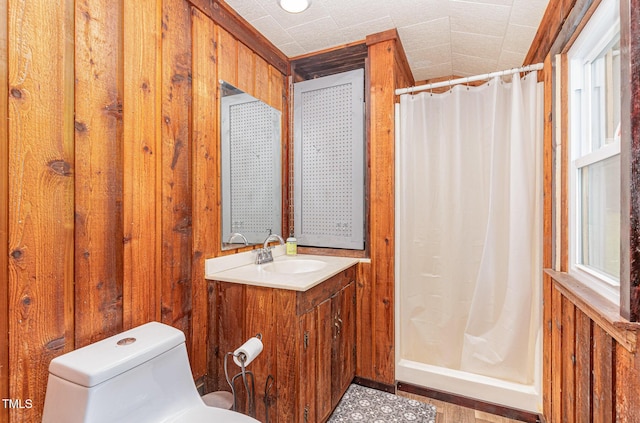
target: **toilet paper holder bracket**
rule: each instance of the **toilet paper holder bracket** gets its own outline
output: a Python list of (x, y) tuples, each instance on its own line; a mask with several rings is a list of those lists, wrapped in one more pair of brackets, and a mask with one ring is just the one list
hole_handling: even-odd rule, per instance
[[(224, 357), (224, 364), (225, 378), (231, 389), (231, 392), (233, 396), (233, 410), (238, 412), (238, 397), (235, 386), (237, 380), (241, 377), (242, 383), (247, 393), (248, 405), (248, 415), (255, 418), (255, 385), (253, 372), (246, 369), (246, 367), (250, 362), (246, 354), (239, 349), (233, 352), (227, 352)], [(234, 362), (240, 366), (241, 371), (230, 378), (228, 370), (228, 356), (232, 357)], [(262, 339), (262, 334), (258, 333), (254, 338), (257, 338), (260, 342)], [(250, 338), (243, 346), (248, 344), (251, 340)], [(254, 356), (250, 358), (253, 360)]]

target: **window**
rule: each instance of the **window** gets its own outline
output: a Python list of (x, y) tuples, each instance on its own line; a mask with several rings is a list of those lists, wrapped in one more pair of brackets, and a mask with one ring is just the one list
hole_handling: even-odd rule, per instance
[(614, 302), (619, 302), (620, 259), (620, 108), (620, 36), (618, 3), (613, 0), (603, 0), (568, 53), (570, 85), (570, 185), (570, 247), (571, 273)]

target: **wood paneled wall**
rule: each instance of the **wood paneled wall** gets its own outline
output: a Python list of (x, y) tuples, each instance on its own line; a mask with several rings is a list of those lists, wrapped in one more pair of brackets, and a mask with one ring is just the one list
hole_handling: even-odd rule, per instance
[(637, 352), (637, 326), (619, 320), (619, 309), (561, 272), (547, 271), (545, 278), (545, 293), (548, 297), (545, 307), (549, 309), (544, 321), (545, 327), (545, 365), (549, 371), (549, 379), (545, 381), (548, 385), (545, 391), (545, 415), (548, 422), (640, 422), (640, 356)]
[[(3, 206), (0, 212), (0, 251), (3, 276), (0, 291), (0, 397), (32, 402), (33, 408), (10, 410), (0, 405), (0, 422), (40, 422), (51, 358), (153, 319), (178, 327), (185, 333), (194, 377), (201, 378), (207, 370), (207, 288), (204, 278), (204, 259), (219, 254), (219, 167), (217, 117), (217, 85), (220, 77), (287, 113), (286, 57), (249, 29), (238, 30), (246, 40), (253, 39), (260, 47), (244, 44), (224, 28), (247, 24), (217, 2), (176, 0), (109, 1), (89, 0), (63, 2), (0, 0), (0, 107), (2, 148), (0, 152), (0, 194)], [(216, 22), (224, 15), (224, 25)]]
[(369, 89), (367, 101), (369, 105), (368, 127), (369, 189), (369, 231), (371, 263), (360, 263), (358, 272), (357, 347), (358, 351), (356, 375), (383, 384), (395, 384), (394, 276), (395, 232), (394, 150), (395, 124), (394, 117), (395, 89), (413, 85), (413, 80), (397, 32), (392, 30), (367, 37), (369, 67), (368, 71)]
[[(624, 319), (632, 316), (639, 302), (635, 294), (639, 264), (634, 258), (638, 236), (638, 226), (632, 223), (638, 220), (637, 162), (640, 155), (637, 105), (640, 94), (638, 71), (640, 54), (638, 17), (640, 4), (637, 0), (622, 0), (621, 5), (622, 96), (622, 125), (623, 129), (622, 182), (623, 212), (621, 218), (622, 259), (621, 306), (609, 302), (568, 275), (568, 193), (567, 174), (568, 158), (567, 75), (565, 55), (555, 56), (566, 51), (600, 2), (596, 0), (551, 2), (527, 60), (534, 62), (545, 56), (545, 217), (544, 266), (548, 268), (544, 277), (543, 405), (545, 418), (550, 422), (640, 422), (640, 357), (637, 350), (637, 336), (640, 325)], [(630, 275), (628, 281), (624, 281), (625, 274)]]

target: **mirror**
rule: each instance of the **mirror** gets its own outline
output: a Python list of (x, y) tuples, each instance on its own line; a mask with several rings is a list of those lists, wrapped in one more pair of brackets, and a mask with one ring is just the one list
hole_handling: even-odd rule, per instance
[(281, 126), (281, 112), (222, 80), (220, 84), (221, 172), (222, 186), (222, 250), (242, 247), (246, 245), (261, 244), (270, 233), (282, 234)]

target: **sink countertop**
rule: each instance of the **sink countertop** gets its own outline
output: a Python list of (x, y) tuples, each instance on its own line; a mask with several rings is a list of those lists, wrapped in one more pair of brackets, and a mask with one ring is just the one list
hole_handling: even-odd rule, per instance
[[(214, 280), (266, 287), (299, 291), (306, 291), (359, 262), (357, 258), (299, 254), (294, 256), (279, 255), (274, 258), (274, 262), (257, 265), (252, 263), (239, 266), (220, 271), (208, 271), (213, 269), (209, 265), (205, 272), (205, 279)], [(271, 264), (291, 260), (315, 260), (325, 262), (325, 266), (321, 269), (302, 273), (279, 273), (265, 270)]]

